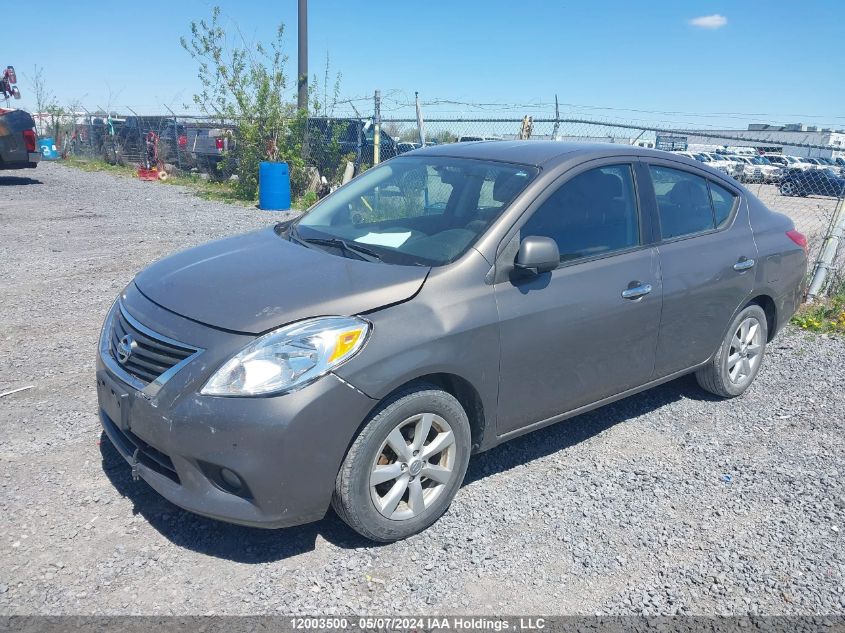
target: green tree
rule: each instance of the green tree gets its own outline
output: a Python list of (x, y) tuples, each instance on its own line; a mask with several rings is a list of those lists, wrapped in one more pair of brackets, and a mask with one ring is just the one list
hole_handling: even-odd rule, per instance
[(458, 137), (450, 131), (446, 130), (442, 130), (433, 135), (433, 140), (439, 144), (456, 142)]
[(191, 23), (191, 38), (181, 38), (182, 47), (199, 63), (198, 76), (203, 90), (194, 96), (194, 101), (203, 112), (223, 123), (234, 123), (234, 148), (229, 157), (229, 168), (238, 175), (236, 194), (246, 199), (255, 199), (258, 187), (258, 166), (261, 161), (286, 161), (290, 167), (292, 192), (296, 196), (302, 195), (308, 179), (302, 157), (302, 146), (307, 116), (285, 100), (284, 93), (289, 84), (285, 69), (287, 58), (283, 51), (284, 24), (280, 24), (269, 46), (260, 42), (250, 45), (238, 34), (235, 45), (229, 46), (228, 34), (220, 23), (220, 7), (213, 7), (210, 19)]

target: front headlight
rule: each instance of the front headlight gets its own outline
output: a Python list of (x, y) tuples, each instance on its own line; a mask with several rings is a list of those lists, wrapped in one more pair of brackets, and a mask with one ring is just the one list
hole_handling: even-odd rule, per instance
[(328, 316), (301, 321), (278, 329), (257, 339), (229, 360), (213, 374), (201, 391), (202, 395), (225, 396), (251, 396), (275, 394), (301, 386), (324, 375), (352, 357), (361, 349), (369, 333), (371, 326), (366, 320), (355, 317)]

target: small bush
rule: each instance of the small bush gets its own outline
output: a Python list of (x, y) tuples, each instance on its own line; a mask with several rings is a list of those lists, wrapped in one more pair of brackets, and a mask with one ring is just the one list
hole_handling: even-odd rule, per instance
[(259, 42), (251, 45), (241, 39), (241, 45), (230, 46), (231, 37), (220, 24), (220, 8), (215, 6), (210, 19), (191, 23), (191, 39), (182, 38), (181, 44), (199, 64), (198, 75), (203, 90), (194, 96), (195, 103), (206, 113), (225, 123), (234, 124), (233, 134), (236, 145), (228, 157), (228, 168), (238, 176), (235, 191), (244, 200), (255, 200), (258, 190), (258, 170), (260, 161), (283, 161), (289, 165), (292, 195), (299, 198), (305, 190), (309, 178), (301, 154), (307, 116), (284, 98), (288, 80), (285, 70), (287, 59), (283, 52), (283, 24), (278, 27), (275, 38), (268, 47)]
[(838, 333), (845, 333), (845, 283), (838, 287), (828, 299), (815, 302), (802, 307), (792, 319), (792, 323), (803, 329), (815, 332)]

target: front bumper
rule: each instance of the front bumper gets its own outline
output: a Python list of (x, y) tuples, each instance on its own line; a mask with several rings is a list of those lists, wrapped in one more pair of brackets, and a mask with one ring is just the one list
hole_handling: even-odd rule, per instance
[[(232, 523), (269, 528), (297, 525), (322, 518), (328, 508), (334, 488), (336, 475), (357, 429), (376, 402), (331, 373), (299, 390), (278, 396), (261, 398), (224, 398), (199, 395), (200, 388), (221, 362), (214, 357), (211, 339), (223, 336), (244, 338), (207, 329), (209, 340), (202, 341), (206, 351), (180, 370), (152, 396), (121, 380), (98, 355), (97, 386), (100, 419), (106, 435), (138, 476), (169, 501), (191, 512)], [(237, 475), (243, 485), (235, 487), (223, 475), (223, 468)], [(133, 315), (149, 326), (144, 314)], [(169, 337), (175, 333), (171, 326), (164, 329)], [(185, 326), (197, 333), (198, 323)], [(168, 316), (171, 325), (180, 317)], [(156, 312), (153, 307), (141, 312)]]

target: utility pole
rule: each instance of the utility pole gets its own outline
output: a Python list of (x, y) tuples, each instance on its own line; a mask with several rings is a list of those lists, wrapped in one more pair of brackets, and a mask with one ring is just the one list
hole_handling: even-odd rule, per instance
[(308, 61), (307, 57), (308, 53), (307, 40), (307, 0), (298, 0), (298, 98), (297, 107), (301, 110), (308, 110)]
[(381, 91), (376, 89), (374, 97), (374, 135), (373, 164), (375, 165), (380, 162), (380, 142), (381, 136), (380, 132), (381, 124), (381, 114), (380, 110), (381, 102)]

